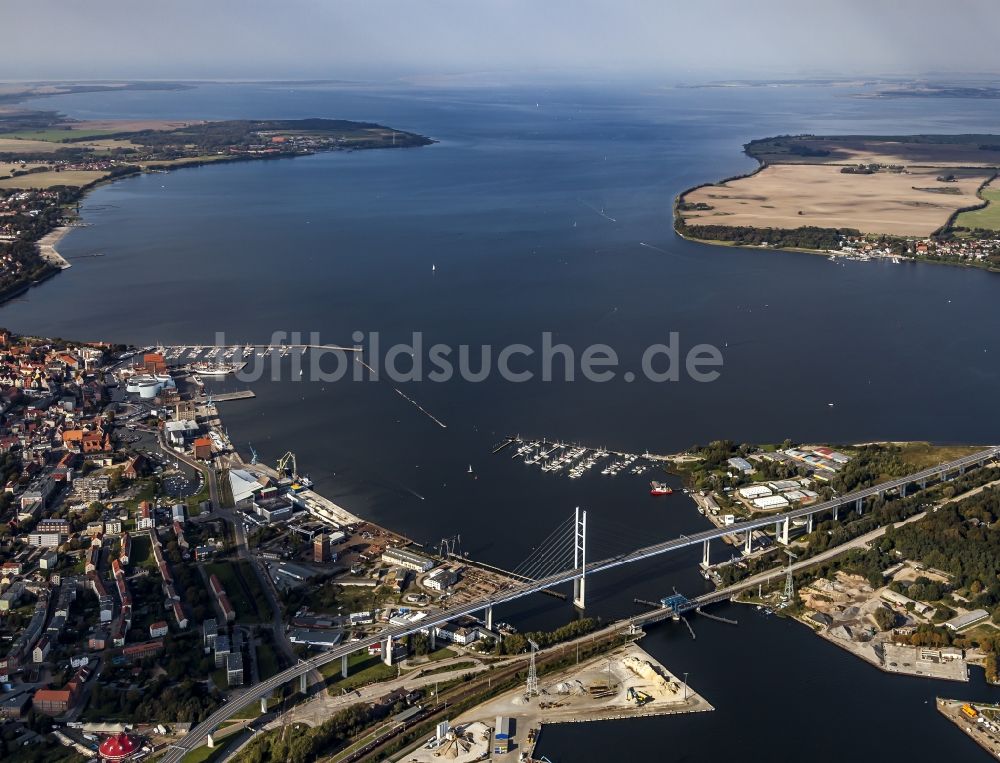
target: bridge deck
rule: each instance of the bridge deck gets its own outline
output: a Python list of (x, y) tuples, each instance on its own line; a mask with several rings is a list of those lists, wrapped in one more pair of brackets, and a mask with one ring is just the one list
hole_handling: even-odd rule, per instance
[[(376, 635), (345, 644), (300, 662), (234, 696), (191, 731), (163, 756), (162, 763), (178, 763), (186, 752), (200, 745), (211, 731), (240, 710), (269, 695), (281, 685), (330, 662), (391, 638), (396, 639), (479, 611), (570, 582), (582, 575), (579, 569), (573, 569), (519, 585), (514, 585), (490, 597), (439, 611), (416, 623), (390, 628)], [(831, 510), (906, 485), (943, 476), (951, 471), (984, 464), (1000, 455), (1000, 446), (995, 446), (974, 454), (821, 503), (761, 519), (743, 522), (723, 528), (716, 528), (645, 547), (626, 554), (586, 564), (584, 574), (589, 575), (698, 544), (730, 534), (770, 526), (783, 521)], [(733, 596), (740, 583), (690, 600), (680, 611), (686, 611)], [(632, 619), (634, 624), (647, 624), (673, 615), (673, 610), (658, 610)]]

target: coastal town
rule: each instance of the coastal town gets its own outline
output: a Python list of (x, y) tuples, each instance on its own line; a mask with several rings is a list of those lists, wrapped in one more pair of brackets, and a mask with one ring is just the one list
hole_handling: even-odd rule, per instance
[[(537, 740), (545, 708), (560, 707), (566, 720), (711, 710), (706, 701), (640, 650), (624, 631), (586, 618), (554, 634), (530, 634), (532, 666), (554, 676), (525, 696), (517, 677), (529, 642), (511, 625), (465, 616), (422, 629), (421, 621), (440, 608), (495, 595), (518, 581), (444, 548), (425, 551), (388, 529), (374, 525), (315, 492), (289, 452), (273, 466), (243, 461), (227, 440), (218, 409), (227, 399), (207, 393), (196, 363), (170, 364), (163, 350), (16, 337), (5, 331), (0, 334), (2, 524), (0, 530), (0, 704), (3, 749), (34, 751), (50, 759), (139, 759), (165, 749), (242, 689), (262, 682), (306, 657), (402, 625), (416, 633), (411, 638), (379, 643), (303, 677), (297, 693), (287, 684), (252, 714), (215, 734), (219, 741), (245, 734), (252, 720), (267, 725), (279, 713), (321, 720), (344, 705), (345, 693), (365, 690), (366, 726), (375, 729), (395, 718), (393, 734), (365, 730), (385, 742), (436, 717), (426, 698), (468, 694), (470, 678), (489, 674), (483, 697), (505, 690), (493, 706), (441, 722), (426, 749), (499, 750), (523, 758)], [(610, 683), (591, 660), (616, 647), (625, 660)], [(568, 673), (559, 644), (577, 640), (585, 658)], [(520, 734), (512, 729), (511, 713), (533, 728)]]
[[(457, 759), (528, 757), (546, 723), (712, 710), (710, 703), (634, 644), (643, 632), (631, 622), (604, 624), (586, 617), (552, 633), (521, 634), (511, 625), (465, 614), (437, 623), (436, 612), (494, 598), (522, 582), (446, 547), (427, 550), (317, 494), (290, 451), (273, 465), (243, 460), (228, 440), (219, 410), (245, 396), (211, 395), (199, 373), (215, 370), (168, 348), (141, 348), (18, 337), (0, 332), (0, 475), (5, 487), (0, 499), (0, 679), (5, 749), (43, 750), (45, 755), (137, 759), (167, 749), (248, 687), (266, 684), (288, 667), (358, 641), (370, 646), (301, 674), (301, 682), (280, 684), (257, 708), (210, 733), (207, 750), (241, 750), (259, 732), (282, 727), (279, 717), (297, 718), (318, 731), (352, 710), (351, 697), (366, 709), (349, 748), (375, 751), (414, 743), (416, 760), (450, 749)], [(983, 524), (1000, 472), (994, 464), (912, 495), (888, 496), (852, 521), (786, 521), (784, 528), (728, 531), (729, 526), (816, 505), (852, 490), (874, 469), (890, 475), (976, 450), (874, 444), (836, 448), (822, 445), (737, 446), (722, 441), (667, 458), (642, 454), (649, 469), (659, 462), (684, 478), (685, 491), (736, 553), (703, 569), (724, 591), (737, 586), (747, 602), (799, 620), (822, 636), (886, 672), (964, 681), (975, 664), (996, 678), (997, 612), (981, 582), (927, 564), (903, 536), (933, 505)], [(533, 460), (541, 453), (569, 471), (598, 452), (582, 447), (510, 437), (498, 451)], [(896, 524), (894, 551), (882, 551), (888, 511)], [(437, 700), (447, 696), (458, 710), (440, 718)], [(577, 644), (577, 661), (566, 663), (566, 645)], [(379, 635), (397, 630), (413, 634), (397, 640)], [(639, 459), (623, 454), (623, 469)], [(528, 688), (521, 682), (530, 657)]]
[(89, 190), (102, 183), (147, 172), (158, 172), (213, 163), (308, 156), (317, 152), (416, 147), (433, 143), (426, 137), (372, 123), (330, 119), (212, 121), (124, 120), (90, 123), (67, 119), (60, 114), (8, 106), (0, 111), (0, 302), (13, 298), (71, 265), (53, 247), (68, 225), (79, 225), (79, 204)]

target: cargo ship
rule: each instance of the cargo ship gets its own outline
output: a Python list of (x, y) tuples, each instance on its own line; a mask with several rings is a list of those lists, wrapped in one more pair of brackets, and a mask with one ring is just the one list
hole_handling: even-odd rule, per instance
[(672, 494), (673, 490), (665, 483), (653, 481), (649, 484), (651, 485), (650, 494), (652, 496), (659, 496)]

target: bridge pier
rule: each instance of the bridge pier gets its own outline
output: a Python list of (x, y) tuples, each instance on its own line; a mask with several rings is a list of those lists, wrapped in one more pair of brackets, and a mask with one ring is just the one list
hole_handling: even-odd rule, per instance
[(749, 555), (752, 551), (752, 530), (747, 530), (745, 539), (744, 554)]
[[(300, 676), (300, 691), (303, 695), (307, 693), (308, 689), (308, 674), (303, 672)], [(265, 705), (266, 707), (266, 700)]]
[(710, 565), (710, 541), (706, 539), (703, 543), (703, 558), (700, 566), (704, 569), (708, 569)]
[(966, 466), (960, 466), (959, 469), (959, 476), (960, 476), (964, 475)]
[(907, 493), (907, 486), (905, 483), (899, 487), (899, 494), (901, 498), (905, 498)]
[(492, 631), (493, 629), (493, 607), (494, 606), (490, 605), (485, 608), (484, 613), (484, 620), (485, 626), (487, 630)]
[(262, 715), (267, 713), (268, 708), (267, 707), (268, 701), (266, 697), (260, 697), (260, 711)]
[(919, 483), (921, 490), (922, 490), (926, 489), (927, 483), (927, 478), (922, 478)]
[(391, 638), (388, 638), (381, 642), (382, 661), (388, 666), (392, 666), (393, 662), (393, 642)]
[(789, 540), (790, 520), (786, 517), (781, 524), (781, 531), (780, 542), (784, 545), (789, 545)]
[(832, 514), (834, 522), (839, 520), (839, 505), (833, 507)]
[(431, 626), (429, 629), (429, 642), (430, 650), (432, 651), (436, 650), (436, 626)]
[(341, 659), (341, 674), (342, 678), (347, 678), (349, 669), (348, 655), (344, 655)]
[(809, 535), (814, 531), (814, 515), (812, 514), (807, 515), (806, 531)]
[(206, 739), (206, 743), (207, 747), (211, 748), (215, 748), (215, 742), (213, 734), (209, 732)]
[(576, 506), (574, 537), (574, 568), (580, 571), (579, 577), (573, 580), (573, 603), (575, 607), (581, 610), (585, 609), (586, 539), (586, 511), (582, 511)]
[(858, 498), (855, 502), (855, 509), (860, 516), (863, 512), (863, 498)]

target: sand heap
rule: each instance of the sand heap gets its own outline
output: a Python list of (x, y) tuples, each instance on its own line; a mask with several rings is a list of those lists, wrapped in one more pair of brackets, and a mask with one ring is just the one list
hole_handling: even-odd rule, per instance
[(650, 684), (647, 689), (660, 696), (677, 693), (676, 684), (672, 684), (648, 661), (632, 655), (627, 655), (622, 662), (626, 668), (637, 676)]

